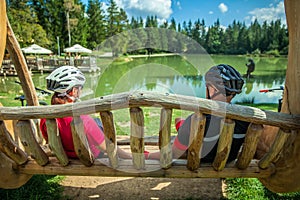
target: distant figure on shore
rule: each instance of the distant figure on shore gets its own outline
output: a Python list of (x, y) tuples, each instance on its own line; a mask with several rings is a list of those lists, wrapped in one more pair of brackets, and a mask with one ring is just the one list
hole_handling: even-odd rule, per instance
[(251, 73), (255, 70), (255, 64), (253, 60), (254, 59), (249, 58), (248, 61), (248, 63), (246, 63), (247, 71), (246, 77), (249, 78), (251, 77)]

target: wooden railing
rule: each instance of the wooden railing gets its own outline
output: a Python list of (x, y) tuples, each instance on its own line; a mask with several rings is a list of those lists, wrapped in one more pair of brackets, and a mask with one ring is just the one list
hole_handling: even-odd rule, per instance
[[(23, 107), (0, 107), (0, 120), (18, 120), (14, 133), (9, 132), (2, 121), (0, 128), (0, 150), (16, 162), (15, 169), (20, 173), (33, 174), (82, 175), (108, 176), (181, 177), (267, 177), (274, 173), (275, 169), (272, 163), (279, 155), (284, 145), (289, 145), (294, 130), (300, 129), (299, 116), (273, 112), (245, 106), (234, 105), (205, 99), (178, 95), (143, 92), (136, 92), (132, 93), (121, 93), (97, 98), (73, 104), (49, 106)], [(172, 160), (171, 137), (171, 124), (172, 114), (174, 109), (184, 110), (194, 112), (191, 123), (191, 133), (195, 139), (189, 147), (187, 160)], [(95, 159), (92, 155), (86, 140), (82, 121), (79, 116), (85, 114), (94, 114), (99, 112), (104, 128), (108, 158)], [(146, 160), (143, 153), (145, 148), (144, 133), (144, 107), (156, 107), (161, 108), (158, 142), (160, 153), (160, 160)], [(214, 162), (210, 164), (201, 163), (199, 152), (204, 136), (205, 118), (207, 114), (223, 117), (223, 128), (220, 134), (217, 153)], [(133, 156), (132, 160), (120, 159), (117, 152), (117, 135), (114, 118), (112, 111), (129, 108), (131, 126), (130, 141), (130, 148)], [(73, 116), (72, 129), (74, 146), (79, 160), (69, 159), (63, 149), (55, 118)], [(251, 123), (247, 131), (245, 141), (238, 157), (235, 162), (227, 163), (228, 156), (231, 143), (235, 119), (246, 121)], [(263, 130), (263, 125), (272, 125), (280, 128), (275, 141), (269, 152), (260, 160), (253, 159), (259, 138)], [(51, 152), (45, 152), (43, 144), (37, 140), (37, 132), (33, 120), (47, 118), (46, 124)], [(12, 135), (20, 137), (21, 144), (19, 145), (14, 141)]]

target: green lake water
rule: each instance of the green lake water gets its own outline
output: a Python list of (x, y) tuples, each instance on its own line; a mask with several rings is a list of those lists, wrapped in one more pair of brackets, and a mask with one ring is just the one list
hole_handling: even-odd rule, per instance
[[(197, 55), (184, 55), (180, 56), (149, 57), (135, 58), (129, 62), (119, 62), (112, 60), (102, 58), (98, 60), (97, 64), (101, 68), (101, 72), (97, 73), (85, 73), (87, 81), (84, 87), (82, 100), (88, 99), (110, 94), (124, 92), (141, 90), (142, 91), (153, 91), (201, 97), (205, 97), (205, 85), (203, 76), (210, 67), (216, 64), (224, 63), (229, 64), (236, 68), (243, 76), (247, 70), (245, 65), (250, 57), (242, 56), (219, 56)], [(245, 79), (245, 84), (242, 93), (236, 96), (234, 102), (246, 102), (250, 101), (256, 103), (277, 103), (282, 94), (280, 91), (265, 93), (260, 93), (259, 90), (266, 88), (275, 88), (284, 85), (287, 62), (287, 58), (258, 58), (254, 57), (253, 59), (256, 64), (256, 68), (250, 79)], [(14, 99), (22, 94), (22, 90), (20, 85), (15, 83), (19, 79), (16, 77), (1, 77), (0, 98), (0, 102), (6, 106), (18, 106), (22, 104)], [(45, 89), (45, 79), (48, 74), (37, 74), (32, 75), (35, 86), (39, 88)], [(49, 103), (50, 96), (47, 96), (39, 94), (39, 98)]]

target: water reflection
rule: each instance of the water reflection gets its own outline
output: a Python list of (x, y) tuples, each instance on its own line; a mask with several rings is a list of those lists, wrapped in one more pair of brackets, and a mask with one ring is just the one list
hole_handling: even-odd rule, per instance
[[(134, 61), (125, 63), (116, 63), (112, 62), (108, 66), (102, 67), (101, 74), (86, 73), (87, 81), (83, 90), (83, 100), (110, 94), (130, 91), (141, 90), (164, 92), (200, 97), (205, 98), (205, 87), (203, 75), (213, 65), (223, 63), (230, 64), (243, 74), (245, 74), (247, 70), (245, 63), (247, 63), (248, 57), (238, 56), (212, 56), (210, 60), (206, 57), (194, 57), (190, 56), (188, 62), (185, 57), (175, 56), (170, 57), (146, 58), (134, 59)], [(259, 90), (266, 88), (276, 88), (284, 84), (287, 61), (287, 58), (252, 58), (256, 64), (256, 68), (252, 75), (253, 77), (249, 79), (245, 78), (245, 83), (242, 94), (236, 96), (235, 102), (271, 103), (277, 103), (281, 95), (281, 91), (265, 93), (260, 93)], [(1, 77), (0, 100), (4, 105), (20, 105), (20, 102), (15, 102), (13, 99), (17, 96), (22, 94), (22, 90), (21, 86), (15, 83), (18, 77)], [(33, 74), (33, 79), (35, 86), (44, 89), (46, 88), (45, 81), (47, 74)], [(49, 102), (50, 97), (40, 97)]]

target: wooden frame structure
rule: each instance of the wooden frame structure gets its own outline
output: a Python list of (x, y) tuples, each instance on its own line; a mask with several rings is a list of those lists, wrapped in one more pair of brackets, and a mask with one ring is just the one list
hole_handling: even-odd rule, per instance
[[(16, 188), (26, 183), (33, 174), (95, 175), (100, 176), (141, 176), (164, 177), (258, 177), (265, 186), (276, 192), (300, 191), (300, 153), (300, 122), (299, 118), (300, 108), (299, 100), (300, 96), (300, 4), (295, 0), (285, 0), (285, 5), (290, 41), (288, 63), (282, 113), (269, 112), (249, 107), (237, 106), (205, 100), (167, 94), (141, 93), (124, 93), (113, 96), (108, 96), (90, 100), (76, 104), (76, 106), (68, 105), (39, 107), (35, 89), (28, 71), (24, 57), (7, 19), (5, 1), (0, 0), (0, 61), (2, 62), (5, 46), (9, 52), (17, 71), (28, 104), (35, 107), (0, 107), (0, 155), (1, 163), (0, 170), (5, 176), (0, 182), (0, 187), (7, 188)], [(173, 161), (170, 146), (170, 122), (173, 108), (195, 112), (192, 122), (192, 132), (197, 142), (192, 142), (189, 148), (189, 154), (186, 162)], [(104, 125), (108, 154), (108, 159), (100, 161), (93, 158), (85, 141), (79, 114), (91, 114), (99, 113)], [(203, 133), (204, 115), (212, 113), (224, 117), (217, 154), (212, 165), (200, 165), (199, 154)], [(143, 152), (144, 148), (143, 127), (143, 108), (148, 106), (161, 107), (159, 135), (159, 142), (161, 154), (160, 161), (153, 161), (145, 160)], [(131, 150), (134, 155), (132, 160), (119, 160), (116, 151), (117, 144), (112, 111), (123, 108), (129, 109), (131, 120)], [(63, 152), (54, 117), (74, 116), (73, 127), (74, 141), (79, 160), (70, 160)], [(234, 119), (252, 122), (247, 132), (243, 149), (235, 163), (226, 164), (228, 154), (231, 144), (231, 137)], [(262, 125), (269, 125), (279, 127), (279, 131), (269, 152), (260, 160), (253, 160), (257, 142), (262, 132)], [(36, 139), (33, 119), (47, 118), (47, 126), (49, 133), (51, 151), (48, 155)], [(15, 134), (20, 136), (24, 149), (13, 140), (13, 133), (8, 130), (6, 124), (7, 120), (17, 120)]]
[[(107, 176), (178, 177), (184, 178), (205, 177), (252, 177), (265, 178), (270, 176), (276, 171), (272, 162), (277, 159), (287, 139), (296, 130), (300, 129), (299, 116), (273, 112), (250, 107), (235, 105), (198, 98), (177, 95), (143, 92), (145, 93), (123, 93), (96, 98), (70, 105), (41, 106), (16, 108), (12, 107), (1, 107), (0, 120), (18, 120), (14, 136), (18, 135), (25, 151), (13, 141), (4, 125), (0, 127), (1, 137), (0, 144), (0, 150), (17, 163), (14, 170), (22, 174), (51, 174)], [(195, 112), (192, 122), (192, 133), (196, 138), (189, 148), (188, 160), (172, 160), (171, 141), (171, 121), (173, 108)], [(95, 160), (91, 155), (84, 131), (82, 122), (79, 115), (98, 113), (102, 120), (105, 132), (108, 158)], [(213, 113), (224, 118), (216, 158), (212, 164), (200, 164), (199, 153), (202, 144), (205, 121), (204, 115)], [(161, 111), (158, 143), (161, 154), (160, 160), (146, 160), (143, 153), (145, 145), (144, 138), (144, 120), (143, 107), (160, 107)], [(132, 160), (123, 160), (118, 158), (117, 149), (116, 131), (114, 124), (113, 110), (128, 109), (130, 114), (131, 124), (130, 147), (134, 156)], [(56, 117), (74, 116), (74, 120), (72, 124), (73, 141), (79, 160), (73, 160), (68, 158), (63, 150), (55, 119)], [(231, 143), (234, 125), (234, 119), (252, 122), (247, 131), (245, 142), (236, 162), (226, 164)], [(279, 133), (269, 153), (260, 160), (253, 159), (257, 143), (261, 133), (263, 124), (275, 126), (281, 128)], [(51, 152), (47, 154), (37, 140), (34, 125), (31, 120), (46, 118)]]

